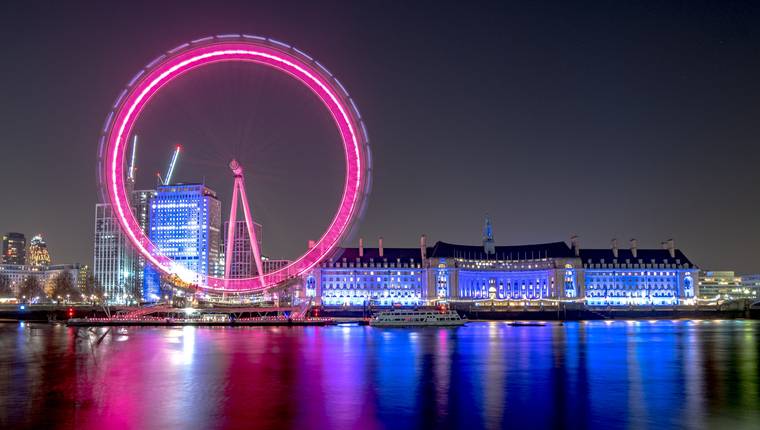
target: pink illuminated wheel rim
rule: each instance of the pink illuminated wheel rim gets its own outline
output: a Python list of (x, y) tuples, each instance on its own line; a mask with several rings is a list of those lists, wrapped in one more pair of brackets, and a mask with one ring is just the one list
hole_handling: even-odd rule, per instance
[(332, 255), (363, 213), (371, 182), (371, 160), (366, 129), (356, 106), (342, 85), (325, 67), (303, 52), (282, 42), (257, 36), (234, 34), (202, 38), (179, 46), (161, 55), (137, 73), (118, 97), (103, 127), (99, 148), (98, 174), (103, 200), (112, 205), (114, 214), (129, 241), (142, 256), (164, 274), (184, 280), (194, 279), (197, 274), (166, 257), (141, 229), (130, 207), (125, 187), (125, 172), (126, 142), (142, 110), (159, 90), (174, 79), (198, 67), (226, 61), (251, 62), (265, 65), (288, 74), (308, 87), (322, 102), (332, 115), (342, 140), (346, 165), (345, 183), (338, 209), (329, 226), (315, 245), (287, 266), (259, 277), (226, 279), (209, 276), (205, 285), (197, 285), (202, 289), (221, 292), (247, 292), (263, 290), (301, 276)]

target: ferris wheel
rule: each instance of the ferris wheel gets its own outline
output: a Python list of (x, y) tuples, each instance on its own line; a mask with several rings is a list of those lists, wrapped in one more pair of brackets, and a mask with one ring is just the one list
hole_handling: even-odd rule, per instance
[[(98, 152), (98, 177), (103, 201), (110, 203), (115, 217), (129, 241), (139, 254), (162, 274), (186, 283), (195, 283), (199, 278), (204, 280), (197, 288), (217, 292), (251, 292), (267, 289), (304, 275), (334, 253), (362, 215), (370, 189), (372, 168), (366, 128), (357, 107), (342, 84), (321, 64), (307, 54), (285, 43), (264, 37), (241, 34), (225, 34), (194, 40), (167, 51), (138, 71), (117, 98), (103, 125)], [(230, 278), (228, 269), (223, 276), (208, 276), (194, 272), (182, 264), (171, 259), (154, 244), (142, 229), (131, 209), (125, 185), (126, 169), (127, 140), (141, 113), (150, 101), (165, 85), (196, 68), (222, 62), (248, 62), (267, 66), (292, 77), (311, 90), (330, 113), (340, 136), (345, 160), (345, 179), (339, 204), (334, 215), (319, 239), (302, 254), (286, 265), (274, 271), (262, 273), (260, 254), (252, 228), (250, 213), (242, 186), (242, 167), (233, 160), (230, 165), (235, 177), (234, 197), (241, 191), (243, 209), (250, 233), (251, 244), (258, 268), (258, 275), (244, 278)]]

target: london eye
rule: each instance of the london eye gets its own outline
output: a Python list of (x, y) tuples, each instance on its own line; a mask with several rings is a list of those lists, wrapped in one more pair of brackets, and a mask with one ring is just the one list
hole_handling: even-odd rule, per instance
[[(265, 290), (303, 276), (319, 264), (330, 257), (347, 237), (361, 216), (370, 190), (372, 168), (368, 137), (364, 123), (355, 103), (344, 87), (329, 70), (306, 53), (282, 42), (258, 36), (230, 34), (197, 39), (167, 51), (138, 71), (117, 98), (103, 125), (98, 152), (98, 178), (103, 201), (111, 204), (116, 220), (134, 249), (161, 274), (185, 283), (196, 284), (199, 289), (219, 293), (244, 293)], [(173, 80), (195, 69), (223, 62), (245, 62), (263, 65), (293, 78), (308, 88), (329, 112), (340, 137), (345, 164), (345, 177), (338, 207), (320, 237), (304, 252), (282, 267), (266, 273), (262, 272), (260, 251), (257, 247), (248, 205), (242, 183), (242, 168), (234, 159), (230, 166), (236, 176), (229, 234), (231, 239), (237, 195), (242, 196), (243, 211), (249, 226), (251, 246), (256, 257), (258, 272), (255, 276), (233, 278), (229, 276), (229, 267), (223, 275), (198, 273), (168, 256), (153, 242), (141, 227), (132, 211), (125, 185), (128, 140), (139, 117), (152, 98)]]

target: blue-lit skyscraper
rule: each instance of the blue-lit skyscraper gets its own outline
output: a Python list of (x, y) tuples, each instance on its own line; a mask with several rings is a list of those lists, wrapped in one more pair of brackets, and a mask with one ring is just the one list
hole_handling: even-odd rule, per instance
[[(198, 275), (194, 282), (203, 283), (219, 258), (221, 231), (221, 205), (214, 191), (201, 184), (177, 184), (158, 187), (155, 197), (151, 201), (149, 219), (149, 238), (165, 255)], [(146, 266), (143, 298), (148, 301), (158, 300), (160, 296), (160, 277), (150, 266)]]

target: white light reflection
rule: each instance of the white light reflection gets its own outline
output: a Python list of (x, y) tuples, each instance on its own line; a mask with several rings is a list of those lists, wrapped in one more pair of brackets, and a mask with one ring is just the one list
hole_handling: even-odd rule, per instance
[(167, 340), (172, 343), (182, 343), (182, 350), (175, 350), (170, 352), (170, 360), (173, 365), (187, 365), (192, 364), (195, 348), (195, 327), (191, 326), (185, 326), (182, 330), (173, 332)]

